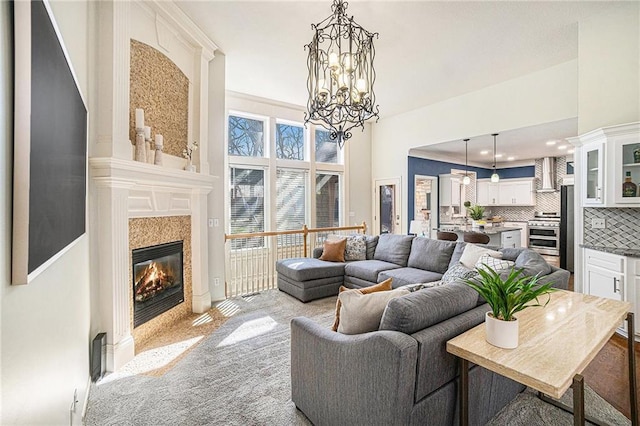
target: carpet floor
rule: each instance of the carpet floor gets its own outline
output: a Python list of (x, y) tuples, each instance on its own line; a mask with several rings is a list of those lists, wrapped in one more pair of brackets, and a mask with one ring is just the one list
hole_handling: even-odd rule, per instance
[[(139, 371), (140, 364), (146, 364), (137, 357), (120, 371), (92, 384), (84, 423), (89, 426), (100, 425), (311, 425), (307, 418), (296, 409), (290, 398), (290, 320), (297, 316), (306, 316), (327, 327), (332, 324), (335, 307), (335, 296), (304, 304), (286, 294), (273, 290), (247, 297), (232, 298), (221, 303), (216, 307), (227, 319), (211, 334), (203, 338), (189, 337), (184, 341), (171, 343), (160, 358), (168, 354), (177, 359), (171, 368), (163, 370), (161, 375), (150, 376)], [(571, 415), (541, 401), (531, 391), (525, 391), (491, 421), (491, 426), (514, 425), (572, 425)], [(629, 424), (628, 420), (590, 390), (586, 389), (586, 413), (594, 413), (608, 424)], [(570, 392), (563, 397), (570, 404)]]

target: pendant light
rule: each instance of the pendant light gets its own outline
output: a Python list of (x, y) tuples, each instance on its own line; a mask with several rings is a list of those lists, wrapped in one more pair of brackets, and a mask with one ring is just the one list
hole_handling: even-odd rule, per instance
[(471, 181), (470, 177), (468, 175), (468, 141), (471, 139), (464, 139), (465, 145), (465, 174), (463, 178), (462, 183), (465, 185), (469, 185)]
[(496, 169), (496, 136), (500, 134), (496, 133), (492, 135), (494, 139), (493, 156), (493, 173), (491, 176), (491, 182), (497, 183), (500, 179)]

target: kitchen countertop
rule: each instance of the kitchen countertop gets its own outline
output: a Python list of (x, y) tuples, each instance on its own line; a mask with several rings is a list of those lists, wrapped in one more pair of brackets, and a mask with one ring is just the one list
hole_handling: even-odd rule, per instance
[(623, 248), (613, 247), (600, 246), (596, 246), (584, 244), (580, 244), (580, 247), (604, 252), (618, 255), (623, 256), (640, 258), (640, 249)]
[(504, 232), (511, 231), (519, 231), (523, 228), (515, 227), (506, 227), (502, 226), (496, 227), (488, 227), (483, 230), (476, 229), (472, 229), (471, 225), (461, 226), (457, 226), (454, 231), (453, 226), (449, 225), (433, 229), (438, 231), (459, 233), (468, 232), (474, 232), (483, 233), (489, 235), (499, 234)]

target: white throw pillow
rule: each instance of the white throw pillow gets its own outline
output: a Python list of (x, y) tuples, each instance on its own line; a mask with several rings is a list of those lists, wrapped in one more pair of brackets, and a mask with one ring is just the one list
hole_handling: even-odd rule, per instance
[(490, 256), (499, 259), (503, 258), (501, 252), (492, 250), (468, 243), (465, 247), (462, 255), (460, 259), (460, 263), (464, 266), (469, 269), (474, 269), (478, 260), (482, 255), (486, 254)]
[(340, 320), (337, 332), (345, 334), (358, 334), (378, 330), (383, 313), (388, 301), (396, 297), (399, 297), (410, 293), (409, 289), (399, 288), (391, 291), (376, 292), (368, 294), (363, 294), (357, 291), (345, 291), (339, 294), (338, 298), (341, 302), (340, 315)]
[(503, 271), (511, 269), (515, 264), (515, 262), (496, 258), (485, 254), (480, 257), (475, 265), (476, 269), (481, 270), (486, 270), (487, 266), (499, 273)]

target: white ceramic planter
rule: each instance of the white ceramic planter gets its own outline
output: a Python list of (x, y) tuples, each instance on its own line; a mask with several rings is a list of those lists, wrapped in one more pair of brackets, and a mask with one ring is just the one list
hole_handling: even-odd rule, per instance
[(485, 333), (487, 342), (493, 345), (501, 348), (510, 349), (516, 348), (518, 345), (518, 335), (519, 333), (518, 320), (510, 321), (505, 321), (499, 320), (490, 315), (491, 311), (488, 311), (485, 316)]

